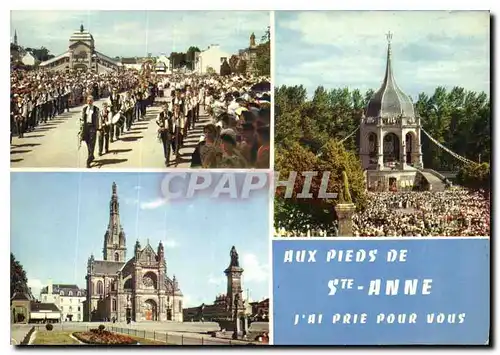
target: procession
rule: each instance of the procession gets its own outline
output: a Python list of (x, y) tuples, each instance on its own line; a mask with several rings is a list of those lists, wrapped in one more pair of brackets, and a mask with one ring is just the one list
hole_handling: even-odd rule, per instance
[[(146, 115), (153, 112), (158, 129), (156, 137), (148, 137), (158, 141), (163, 154), (165, 166), (178, 165), (181, 160), (180, 149), (185, 147), (188, 136), (196, 135), (196, 142), (190, 158), (192, 167), (207, 168), (221, 167), (248, 168), (269, 168), (270, 83), (267, 77), (252, 78), (243, 76), (203, 76), (192, 74), (156, 75), (147, 65), (140, 71), (132, 70), (102, 74), (74, 72), (52, 75), (42, 72), (14, 72), (11, 76), (12, 93), (11, 98), (11, 146), (14, 135), (21, 142), (26, 134), (41, 129), (66, 112), (80, 111), (81, 115), (76, 139), (78, 146), (86, 145), (88, 153), (85, 167), (91, 168), (97, 156), (106, 156), (113, 147), (113, 143), (131, 133), (134, 125), (146, 119)], [(195, 134), (197, 127), (202, 129), (200, 134)], [(203, 123), (200, 119), (200, 114), (205, 118)]]
[[(22, 46), (16, 28), (11, 43), (11, 75), (10, 120), (11, 166), (15, 168), (142, 168), (269, 168), (270, 112), (271, 104), (269, 14), (264, 12), (251, 14), (254, 22), (246, 24), (246, 30), (234, 29), (227, 22), (229, 32), (222, 38), (228, 51), (218, 44), (211, 44), (211, 34), (202, 34), (199, 38), (201, 49), (189, 42), (185, 44), (188, 49), (182, 52), (176, 49), (179, 34), (178, 27), (184, 23), (177, 17), (169, 31), (160, 30), (162, 21), (161, 13), (145, 11), (146, 21), (137, 20), (137, 25), (146, 26), (146, 40), (132, 31), (126, 35), (136, 37), (136, 44), (125, 41), (124, 45), (113, 47), (115, 42), (107, 42), (106, 34), (114, 30), (113, 26), (91, 32), (83, 23), (69, 36), (69, 46), (62, 41), (66, 34), (61, 34), (61, 40), (51, 45), (61, 54), (54, 57), (46, 47)], [(223, 21), (225, 14), (211, 12), (203, 20)], [(146, 56), (125, 57), (122, 53), (138, 53), (144, 45)], [(148, 27), (166, 39), (148, 39)], [(255, 27), (266, 30), (259, 41), (253, 31)], [(106, 55), (96, 48), (96, 43), (107, 52), (115, 55)], [(155, 54), (151, 53), (150, 41), (154, 41)], [(173, 12), (165, 12), (164, 16), (172, 16)], [(247, 13), (240, 13), (241, 18), (248, 17)], [(87, 24), (92, 24), (92, 17), (88, 17)], [(24, 26), (20, 19), (16, 26)], [(186, 18), (195, 18), (190, 13)]]

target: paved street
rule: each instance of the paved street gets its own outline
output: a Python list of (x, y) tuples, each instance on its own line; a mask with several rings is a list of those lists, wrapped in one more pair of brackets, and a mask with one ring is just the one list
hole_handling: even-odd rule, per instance
[[(39, 126), (32, 132), (25, 134), (23, 138), (13, 137), (11, 149), (11, 168), (86, 168), (87, 148), (84, 141), (78, 150), (77, 137), (82, 106), (73, 108), (68, 112), (58, 116), (53, 120)], [(157, 138), (157, 126), (155, 121), (161, 107), (156, 106), (148, 108), (145, 119), (134, 123), (130, 132), (124, 133), (119, 141), (110, 143), (110, 153), (98, 157), (98, 146), (96, 143), (95, 160), (92, 164), (92, 169), (108, 168), (143, 168), (158, 169), (165, 168), (162, 145)], [(189, 168), (191, 155), (199, 139), (203, 126), (210, 120), (201, 107), (200, 110), (200, 119), (195, 129), (189, 131), (184, 148), (180, 150), (181, 158), (178, 168)], [(102, 107), (102, 103), (107, 99), (96, 101), (97, 107)], [(169, 167), (173, 168), (176, 164), (172, 163)], [(175, 159), (171, 157), (171, 163)]]

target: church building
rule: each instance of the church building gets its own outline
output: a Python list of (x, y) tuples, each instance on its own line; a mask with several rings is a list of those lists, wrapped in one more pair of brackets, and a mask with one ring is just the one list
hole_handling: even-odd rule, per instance
[(155, 251), (148, 241), (143, 248), (138, 240), (135, 245), (133, 257), (127, 260), (126, 236), (120, 221), (119, 206), (116, 183), (113, 183), (109, 214), (109, 224), (104, 235), (103, 260), (96, 260), (92, 254), (88, 260), (86, 281), (87, 285), (87, 298), (84, 304), (85, 316), (85, 321), (97, 321), (114, 320), (123, 322), (129, 319), (136, 322), (145, 321), (183, 321), (183, 296), (175, 277), (171, 279), (168, 276), (163, 243), (160, 242)]

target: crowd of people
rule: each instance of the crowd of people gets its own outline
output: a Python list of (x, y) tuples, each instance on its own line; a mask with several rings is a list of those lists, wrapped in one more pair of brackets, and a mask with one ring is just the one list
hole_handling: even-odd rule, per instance
[(353, 228), (355, 236), (484, 236), (490, 236), (490, 197), (483, 191), (471, 191), (457, 186), (444, 191), (436, 192), (431, 191), (423, 192), (385, 192), (369, 193), (368, 206), (362, 213), (355, 214), (353, 218)]
[(174, 156), (177, 162), (179, 158), (179, 149), (183, 147), (187, 136), (196, 128), (199, 121), (200, 111), (209, 115), (209, 123), (203, 126), (203, 130), (191, 158), (191, 167), (202, 168), (259, 168), (264, 169), (270, 167), (270, 84), (267, 78), (232, 76), (172, 76), (159, 83), (159, 91), (161, 96), (172, 97), (165, 102), (157, 120), (159, 128), (159, 140), (163, 145), (166, 165), (170, 164), (169, 157)]
[(127, 71), (98, 74), (93, 72), (72, 71), (64, 72), (53, 72), (38, 70), (31, 71), (15, 70), (11, 72), (11, 103), (10, 107), (11, 129), (11, 144), (13, 134), (22, 139), (25, 133), (33, 131), (39, 126), (47, 123), (71, 108), (85, 104), (89, 94), (96, 100), (110, 96), (113, 87), (121, 92), (138, 87), (139, 79), (137, 73)]
[[(122, 134), (130, 130), (133, 123), (145, 117), (147, 108), (159, 103), (162, 107), (156, 121), (158, 125), (158, 139), (163, 145), (165, 165), (178, 164), (180, 160), (180, 149), (187, 146), (186, 139), (200, 124), (200, 115), (208, 115), (210, 124), (204, 123), (202, 137), (195, 137), (198, 142), (191, 157), (191, 166), (201, 168), (269, 168), (270, 152), (270, 88), (269, 77), (201, 75), (191, 73), (164, 75), (145, 70), (124, 70), (102, 73), (71, 71), (54, 73), (46, 71), (20, 71), (11, 72), (11, 145), (13, 134), (23, 139), (24, 133), (32, 131), (74, 107), (83, 105), (78, 140), (86, 143), (88, 152), (87, 167), (95, 160), (95, 149), (97, 144), (99, 156), (107, 154), (111, 143), (120, 139)], [(107, 97), (100, 109), (93, 102)]]

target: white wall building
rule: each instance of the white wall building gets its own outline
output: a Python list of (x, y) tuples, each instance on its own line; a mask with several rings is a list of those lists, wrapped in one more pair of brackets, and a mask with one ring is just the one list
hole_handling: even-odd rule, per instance
[(40, 295), (41, 302), (46, 303), (53, 303), (58, 307), (61, 312), (61, 321), (83, 321), (83, 303), (86, 298), (86, 290), (80, 289), (77, 285), (65, 284), (52, 284), (52, 281), (49, 281), (47, 286), (42, 289)]
[(223, 51), (218, 44), (212, 44), (205, 50), (201, 52), (196, 54), (195, 72), (201, 74), (207, 74), (207, 68), (213, 68), (217, 74), (220, 74), (220, 68), (224, 60), (229, 60), (231, 55)]
[(36, 60), (35, 58), (30, 52), (26, 52), (23, 56), (21, 60), (24, 65), (32, 66), (35, 65)]

